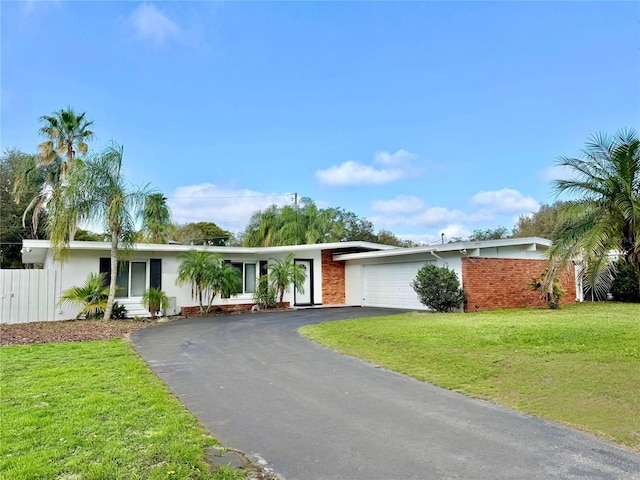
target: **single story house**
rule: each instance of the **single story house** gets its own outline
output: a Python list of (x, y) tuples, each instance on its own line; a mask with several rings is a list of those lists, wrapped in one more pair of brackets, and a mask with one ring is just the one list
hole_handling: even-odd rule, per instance
[[(293, 253), (297, 264), (305, 265), (308, 274), (303, 291), (294, 289), (285, 293), (284, 301), (293, 306), (331, 305), (392, 307), (414, 309), (427, 309), (419, 301), (410, 284), (421, 266), (427, 263), (448, 267), (456, 272), (467, 295), (466, 311), (545, 305), (538, 294), (528, 289), (528, 283), (545, 268), (544, 252), (552, 245), (550, 240), (534, 237), (473, 242), (464, 242), (405, 248), (358, 241), (305, 245), (269, 247), (231, 247), (164, 244), (136, 244), (118, 275), (119, 290), (118, 301), (126, 306), (130, 316), (148, 314), (141, 305), (141, 295), (148, 287), (158, 287), (165, 291), (171, 302), (167, 315), (193, 310), (198, 301), (192, 298), (190, 285), (177, 286), (176, 282), (181, 253), (192, 249), (217, 253), (242, 272), (243, 292), (230, 298), (216, 298), (213, 307), (223, 309), (249, 309), (253, 304), (253, 294), (259, 277), (266, 272), (267, 264)], [(90, 272), (109, 272), (110, 243), (77, 241), (70, 242), (68, 259), (63, 263), (54, 260), (50, 243), (46, 240), (23, 240), (22, 263), (40, 265), (43, 269), (56, 271), (52, 289), (57, 300), (63, 291), (83, 284)], [(573, 271), (563, 281), (566, 293), (563, 303), (581, 300)], [(67, 319), (76, 317), (79, 306), (56, 305), (55, 319)]]

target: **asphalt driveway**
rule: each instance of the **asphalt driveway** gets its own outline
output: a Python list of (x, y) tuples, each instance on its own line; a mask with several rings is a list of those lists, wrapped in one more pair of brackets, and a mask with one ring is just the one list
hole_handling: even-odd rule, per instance
[(297, 331), (298, 326), (329, 320), (391, 314), (396, 310), (367, 308), (330, 308), (193, 319), (157, 325), (131, 334), (133, 346), (195, 415), (223, 444), (266, 459), (274, 470), (288, 480), (469, 479), (640, 479), (640, 455), (582, 432), (444, 390), (337, 353), (306, 340)]

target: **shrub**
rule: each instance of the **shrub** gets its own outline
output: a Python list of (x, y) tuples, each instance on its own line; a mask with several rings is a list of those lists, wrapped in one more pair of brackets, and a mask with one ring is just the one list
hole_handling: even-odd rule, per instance
[[(125, 306), (116, 302), (115, 302), (113, 306), (111, 315), (111, 319), (122, 320), (126, 319), (128, 314), (127, 310)], [(104, 314), (104, 312), (101, 313)]]
[(253, 300), (256, 305), (262, 309), (268, 309), (275, 308), (277, 304), (276, 298), (277, 294), (277, 291), (275, 287), (269, 284), (267, 276), (260, 277), (256, 291), (253, 295)]
[(640, 302), (640, 287), (638, 275), (633, 266), (622, 260), (617, 263), (611, 288), (611, 293), (614, 300), (624, 302), (632, 302), (636, 303)]
[(421, 303), (428, 307), (440, 312), (447, 312), (459, 307), (464, 301), (464, 293), (460, 286), (458, 278), (455, 272), (445, 267), (440, 267), (430, 264), (425, 264), (418, 272), (416, 277), (411, 285), (416, 292)]
[(561, 283), (557, 275), (552, 278), (549, 268), (542, 272), (540, 279), (534, 277), (529, 284), (529, 289), (539, 292), (546, 301), (550, 309), (560, 309), (560, 302), (566, 291), (562, 288)]
[(82, 286), (73, 287), (63, 292), (59, 302), (60, 305), (64, 304), (81, 305), (83, 307), (78, 314), (76, 318), (84, 317), (88, 319), (100, 318), (104, 313), (104, 309), (106, 306), (109, 287), (104, 285), (105, 278), (104, 274), (90, 273)]
[(169, 301), (167, 296), (165, 292), (159, 289), (154, 288), (150, 288), (143, 293), (142, 300), (142, 304), (148, 309), (150, 313), (152, 318), (156, 318), (157, 314), (163, 310), (169, 307)]

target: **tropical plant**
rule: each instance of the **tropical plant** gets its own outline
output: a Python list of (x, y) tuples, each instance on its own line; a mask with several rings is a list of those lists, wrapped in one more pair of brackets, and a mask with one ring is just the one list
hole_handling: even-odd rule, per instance
[(59, 155), (65, 157), (66, 163), (62, 168), (61, 178), (65, 177), (67, 168), (71, 166), (78, 152), (84, 155), (88, 150), (88, 143), (93, 137), (95, 133), (88, 128), (94, 123), (85, 119), (86, 111), (78, 115), (70, 106), (66, 110), (61, 109), (48, 116), (43, 116), (39, 119), (45, 124), (40, 128), (39, 133), (47, 138), (38, 147), (40, 151), (39, 159), (41, 164), (47, 165), (56, 160)]
[(537, 291), (546, 302), (550, 309), (560, 309), (560, 301), (566, 292), (562, 287), (561, 282), (556, 271), (550, 269), (546, 269), (541, 274), (540, 278), (534, 277), (529, 284), (529, 289), (532, 290)]
[[(127, 183), (122, 173), (123, 148), (113, 144), (102, 152), (88, 159), (81, 168), (73, 170), (67, 179), (66, 187), (61, 190), (59, 198), (54, 197), (48, 208), (48, 227), (54, 258), (61, 261), (67, 260), (71, 229), (75, 230), (75, 225), (69, 221), (76, 218), (87, 223), (101, 225), (110, 240), (110, 272), (117, 272), (117, 262), (131, 250), (136, 232), (136, 221), (140, 216), (145, 203), (147, 194), (144, 188), (134, 187)], [(104, 314), (105, 319), (110, 318), (116, 294), (116, 274), (111, 274), (110, 279), (109, 292)]]
[(222, 263), (222, 257), (214, 253), (195, 250), (190, 250), (179, 255), (180, 262), (176, 284), (181, 285), (187, 283), (191, 284), (191, 296), (199, 301), (200, 313), (204, 313), (204, 299), (208, 288), (207, 281), (208, 272)]
[(125, 305), (121, 304), (116, 301), (115, 301), (113, 306), (112, 311), (110, 318), (112, 319), (121, 320), (126, 319), (128, 315), (128, 312)]
[(151, 313), (151, 317), (155, 319), (158, 313), (165, 309), (169, 307), (169, 300), (165, 292), (157, 288), (148, 288), (143, 294), (142, 299), (142, 303), (145, 308)]
[(167, 203), (167, 198), (160, 193), (151, 193), (146, 199), (145, 205), (142, 214), (142, 229), (143, 239), (150, 243), (167, 243), (168, 239), (168, 234), (172, 226), (171, 214)]
[(187, 283), (191, 284), (191, 296), (199, 301), (200, 313), (206, 313), (210, 311), (214, 298), (218, 295), (227, 298), (240, 292), (242, 288), (242, 280), (239, 271), (231, 265), (224, 262), (221, 256), (215, 253), (195, 250), (190, 250), (180, 255), (181, 262), (178, 271), (178, 277), (176, 283), (180, 285)]
[(422, 304), (439, 312), (450, 312), (453, 308), (458, 308), (464, 303), (464, 293), (460, 286), (459, 280), (456, 273), (446, 267), (439, 267), (433, 264), (427, 263), (418, 270), (416, 277), (411, 284), (419, 299)]
[(634, 269), (636, 275), (640, 275), (640, 141), (635, 130), (622, 130), (612, 137), (605, 134), (597, 134), (589, 139), (582, 153), (582, 158), (561, 157), (557, 163), (576, 174), (572, 179), (554, 181), (557, 194), (566, 193), (579, 196), (579, 198), (563, 204), (560, 211), (563, 227), (549, 252), (552, 268), (558, 270), (575, 258), (586, 261), (586, 279), (588, 284), (595, 287), (610, 266), (610, 252), (618, 252), (626, 263)]
[(307, 273), (304, 265), (294, 263), (294, 254), (290, 253), (285, 259), (272, 259), (273, 263), (269, 263), (267, 266), (269, 282), (276, 292), (281, 304), (286, 290), (287, 292), (292, 284), (300, 293), (304, 293), (304, 283), (306, 279)]
[(106, 282), (104, 274), (90, 273), (82, 286), (73, 287), (63, 292), (58, 303), (61, 305), (65, 304), (80, 305), (83, 307), (78, 314), (76, 318), (84, 317), (88, 319), (91, 318), (99, 318), (103, 313), (107, 303), (109, 288), (103, 284)]
[(268, 309), (275, 308), (277, 304), (277, 292), (274, 286), (269, 284), (267, 275), (263, 275), (258, 282), (257, 288), (253, 295), (253, 302), (261, 309)]

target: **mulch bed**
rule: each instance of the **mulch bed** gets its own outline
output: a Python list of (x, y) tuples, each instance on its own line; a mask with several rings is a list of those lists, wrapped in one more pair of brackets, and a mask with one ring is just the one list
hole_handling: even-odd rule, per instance
[(157, 320), (146, 319), (144, 320), (76, 320), (41, 322), (36, 322), (20, 324), (0, 324), (0, 346), (17, 345), (27, 345), (39, 343), (69, 342), (74, 341), (101, 340), (126, 337), (131, 332), (156, 324)]

